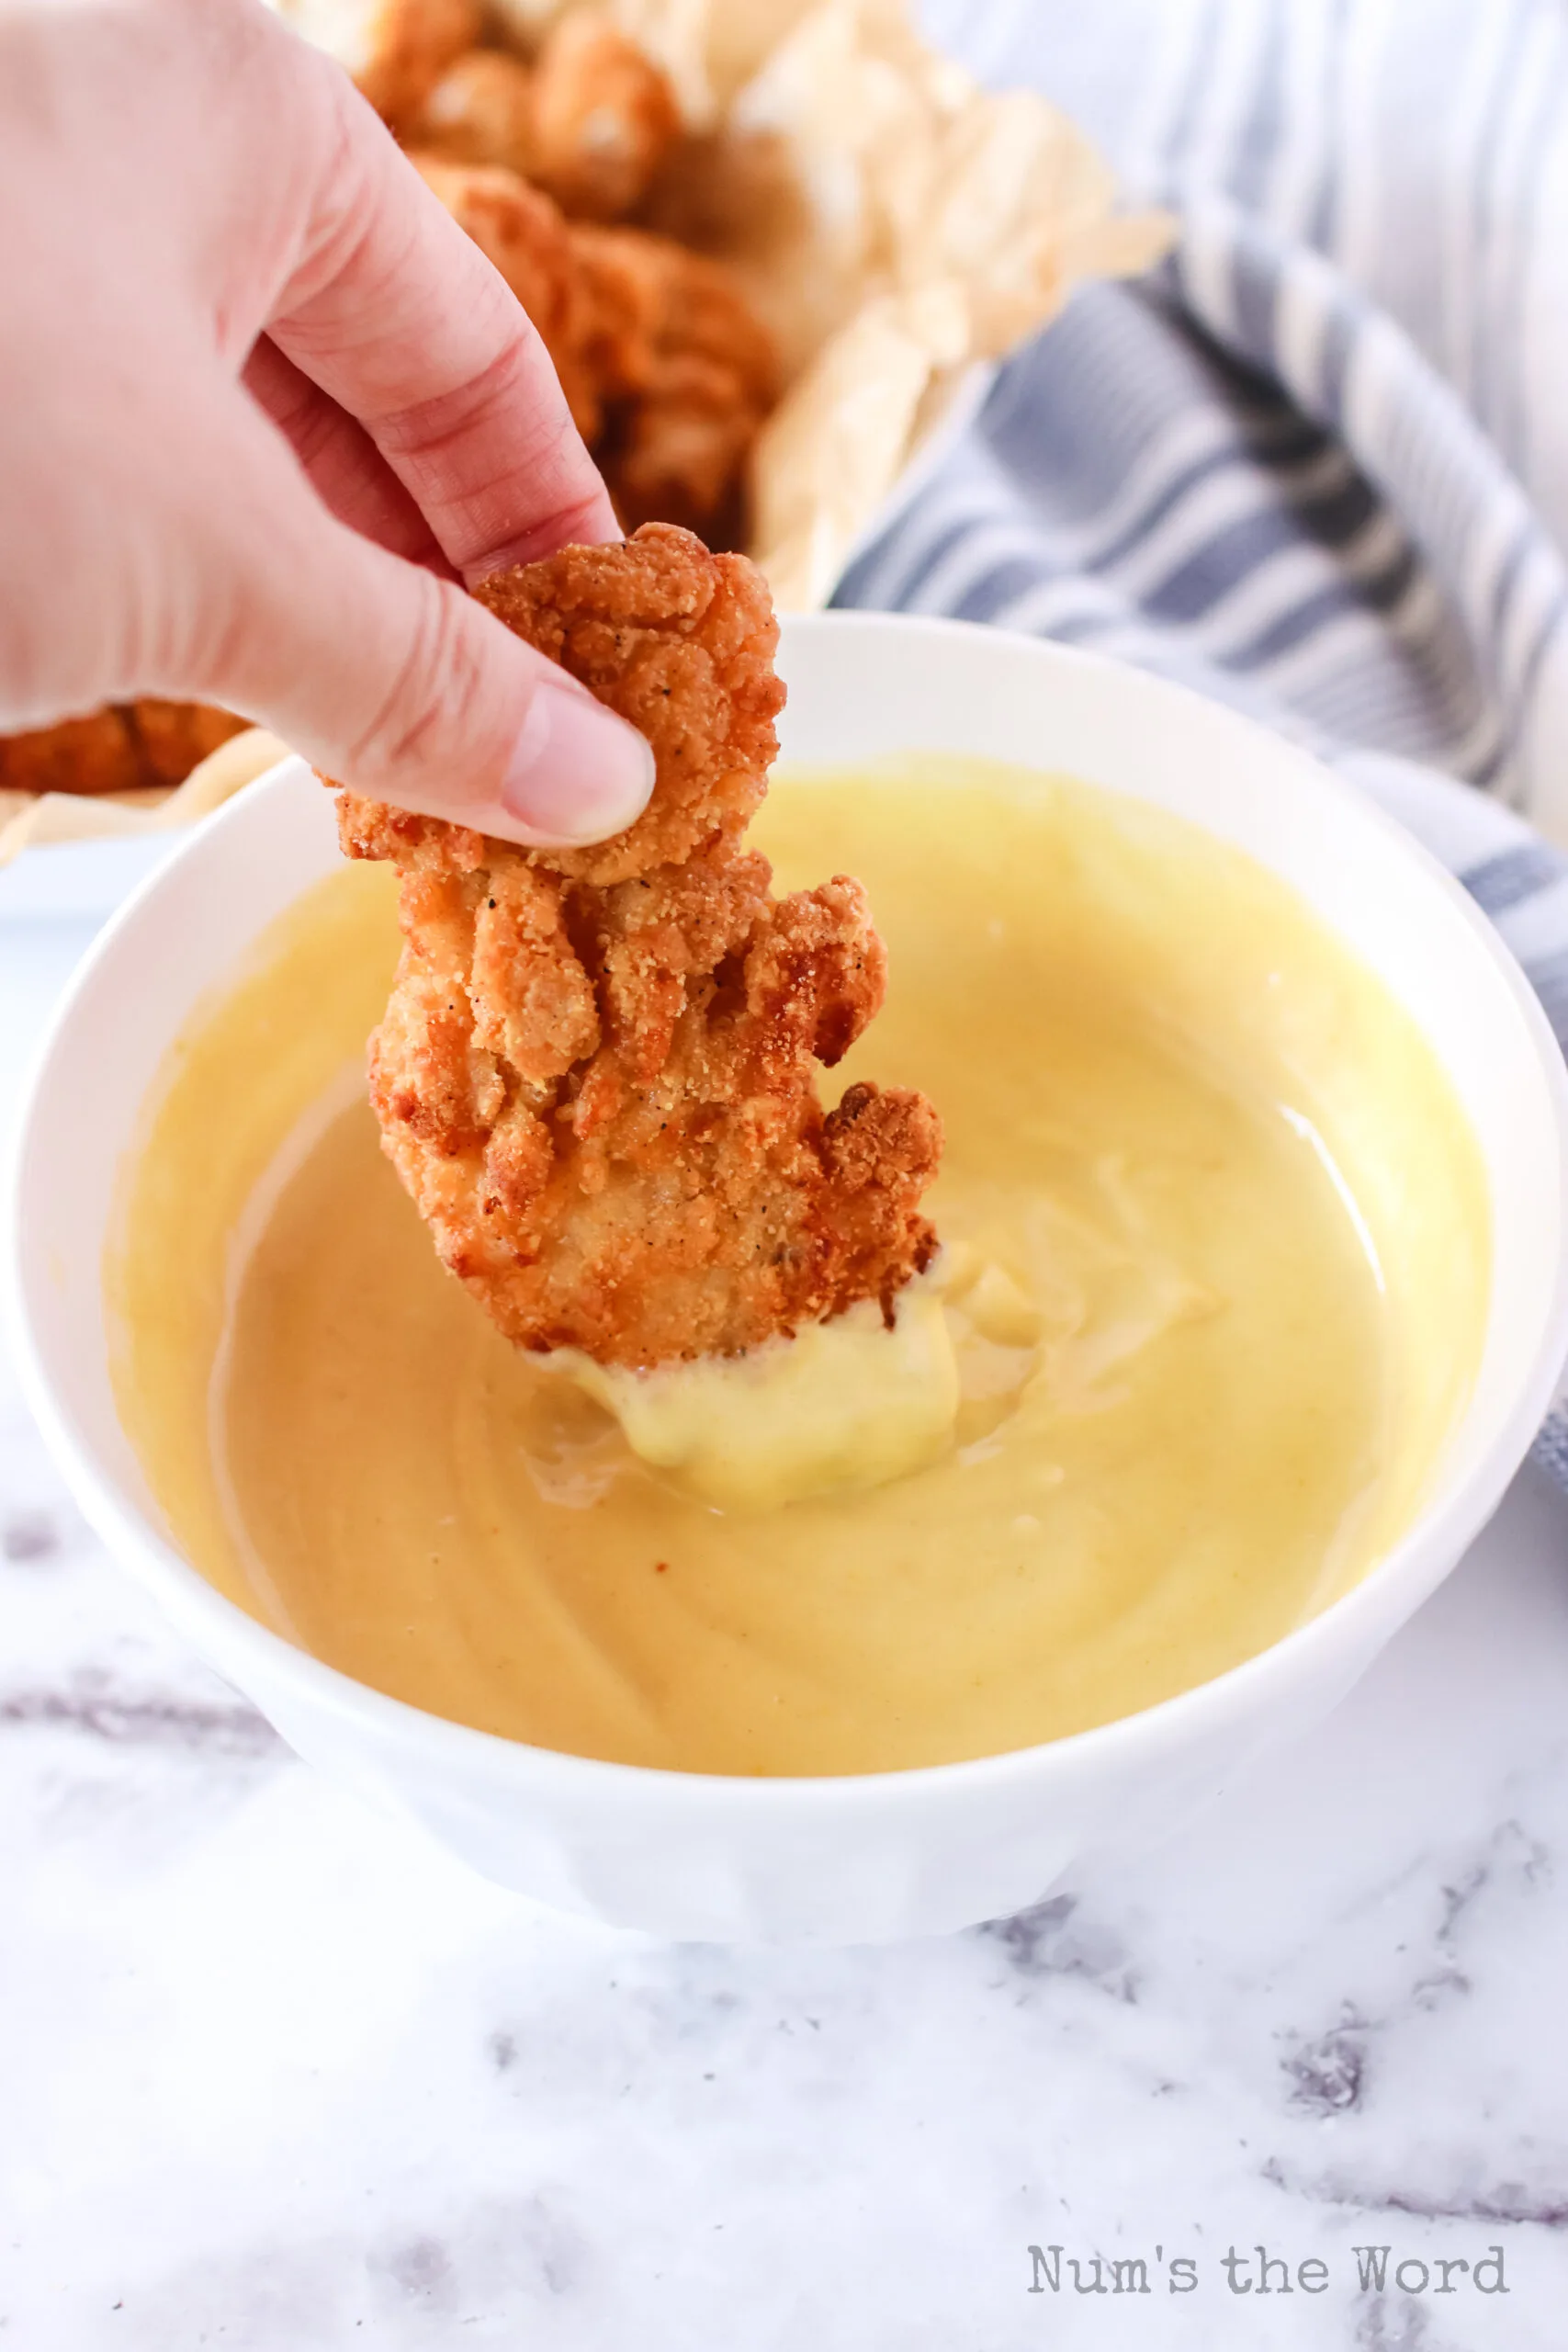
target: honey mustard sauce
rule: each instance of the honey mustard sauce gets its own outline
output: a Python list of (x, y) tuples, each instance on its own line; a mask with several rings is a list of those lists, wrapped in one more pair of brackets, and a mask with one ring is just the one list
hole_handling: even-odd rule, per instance
[(189, 1025), (147, 1124), (107, 1272), (122, 1415), (177, 1543), (220, 1589), (346, 1674), (441, 1714), (539, 1745), (651, 1765), (735, 1774), (852, 1773), (996, 1753), (1108, 1721), (1204, 1680), (1280, 1638), (1367, 1570), (1411, 1516), (1478, 1361), (1487, 1280), (1485, 1183), (1476, 1146), (1435, 1057), (1405, 1014), (1292, 891), (1247, 860), (1179, 820), (1071, 782), (934, 759), (781, 777), (754, 831), (785, 889), (840, 870), (862, 876), (891, 956), (888, 1005), (840, 1072), (923, 1089), (943, 1113), (947, 1157), (929, 1204), (944, 1245), (936, 1269), (904, 1295), (892, 1334), (872, 1308), (751, 1359), (637, 1378), (545, 1364), (511, 1348), (448, 1274), (383, 1156), (363, 1091), (363, 1043), (384, 1001), (398, 943), (388, 873), (347, 866), (309, 893)]

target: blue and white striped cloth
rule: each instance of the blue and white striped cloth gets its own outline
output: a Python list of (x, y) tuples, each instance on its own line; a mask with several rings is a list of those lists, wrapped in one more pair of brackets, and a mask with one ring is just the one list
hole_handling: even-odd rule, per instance
[[(1391, 807), (1462, 879), (1517, 955), (1568, 1050), (1568, 858), (1549, 842), (1568, 842), (1568, 580), (1557, 542), (1568, 542), (1568, 8), (1562, 0), (925, 0), (927, 29), (987, 82), (1034, 85), (1077, 117), (1110, 153), (1131, 196), (1169, 204), (1181, 224), (1178, 251), (1147, 284), (1088, 288), (1039, 343), (1007, 365), (977, 420), (915, 502), (852, 562), (835, 602), (963, 616), (1097, 647), (1197, 685), (1303, 740)], [(1537, 1441), (1537, 1456), (1568, 1488), (1568, 1393)]]

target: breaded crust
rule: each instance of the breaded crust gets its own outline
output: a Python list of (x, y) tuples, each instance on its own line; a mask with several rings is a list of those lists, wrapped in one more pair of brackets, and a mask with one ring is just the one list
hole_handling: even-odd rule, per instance
[(773, 345), (728, 266), (636, 228), (606, 228), (568, 220), (551, 198), (512, 171), (412, 148), (409, 156), (427, 184), (505, 278), (546, 344), (579, 430), (594, 447), (624, 526), (652, 519), (676, 521), (712, 536), (739, 532), (745, 468), (759, 429), (779, 396), (779, 368)]
[(619, 220), (638, 203), (680, 130), (679, 110), (667, 75), (608, 20), (590, 12), (558, 17), (548, 28), (531, 65), (495, 49), (472, 49), (456, 59), (432, 88), (418, 113), (398, 126), (406, 145), (453, 162), (508, 167), (547, 190), (569, 216), (599, 220)]
[(586, 12), (559, 17), (547, 33), (536, 65), (531, 155), (525, 169), (574, 217), (604, 220), (620, 219), (640, 200), (680, 130), (680, 115), (671, 84), (658, 65), (606, 18)]
[(441, 1255), (513, 1341), (537, 1351), (574, 1346), (605, 1363), (644, 1367), (675, 1358), (739, 1351), (873, 1297), (885, 1309), (937, 1246), (918, 1203), (941, 1158), (941, 1121), (921, 1095), (858, 1083), (826, 1114), (815, 1094), (815, 1069), (838, 1063), (882, 1004), (886, 961), (860, 885), (848, 876), (775, 900), (767, 860), (742, 846), (743, 830), (763, 796), (783, 689), (772, 667), (777, 633), (764, 581), (742, 557), (712, 555), (685, 531), (653, 524), (622, 548), (574, 548), (484, 583), (484, 602), (649, 736), (658, 771), (651, 804), (633, 828), (597, 849), (529, 852), (344, 793), (339, 806), (344, 850), (398, 866), (404, 946), (388, 1012), (371, 1044), (371, 1094), (388, 1153), (433, 1231)]
[(248, 726), (249, 722), (218, 707), (145, 696), (130, 707), (130, 720), (140, 748), (145, 780), (171, 786), (178, 785), (210, 753)]
[(506, 168), (527, 175), (533, 146), (534, 77), (530, 68), (516, 58), (496, 50), (473, 49), (458, 57), (432, 89), (419, 113), (399, 128), (406, 146), (447, 163)]
[(568, 225), (553, 200), (506, 168), (449, 162), (438, 154), (411, 151), (409, 158), (434, 193), (506, 281), (547, 347), (577, 428), (586, 441), (595, 440), (603, 422), (602, 401), (586, 356), (593, 323), (589, 293), (573, 249)]
[(713, 556), (684, 529), (650, 525), (622, 547), (569, 547), (546, 561), (500, 573), (479, 585), (478, 598), (513, 630), (565, 668), (647, 737), (656, 752), (657, 781), (649, 806), (632, 827), (601, 845), (538, 854), (538, 862), (600, 887), (686, 860), (695, 850), (733, 848), (761, 803), (778, 743), (773, 723), (784, 697), (773, 666), (778, 629), (764, 580), (743, 557)]
[(733, 504), (753, 442), (780, 393), (778, 362), (771, 341), (750, 310), (733, 274), (724, 264), (639, 230), (581, 227), (572, 242), (586, 296), (589, 328), (584, 358), (598, 390), (604, 428), (598, 454), (623, 526), (629, 528), (654, 518), (706, 529), (717, 516), (734, 529), (739, 518), (725, 510)]
[(35, 794), (49, 792), (93, 795), (178, 785), (212, 751), (249, 723), (213, 707), (144, 698), (127, 706), (111, 706), (40, 729), (0, 738), (0, 789)]
[(13, 735), (0, 737), (0, 789), (30, 793), (61, 792), (90, 795), (130, 789), (144, 783), (137, 741), (125, 715), (119, 708), (105, 707), (85, 715)]

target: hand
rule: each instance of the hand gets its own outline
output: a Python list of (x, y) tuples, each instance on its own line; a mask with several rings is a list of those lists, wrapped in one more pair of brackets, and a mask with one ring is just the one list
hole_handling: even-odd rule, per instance
[(619, 536), (604, 487), (577, 435), (542, 344), (500, 277), (432, 197), (344, 75), (250, 0), (0, 0), (0, 730), (37, 726), (104, 702), (150, 695), (218, 702), (276, 730), (332, 776), (370, 795), (530, 843), (596, 841), (632, 820), (652, 786), (652, 757), (643, 739), (486, 613), (457, 584), (564, 545)]

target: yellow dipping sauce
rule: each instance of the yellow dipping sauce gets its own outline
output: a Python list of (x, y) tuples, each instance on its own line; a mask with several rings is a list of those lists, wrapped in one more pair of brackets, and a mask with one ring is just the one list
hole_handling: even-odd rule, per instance
[(438, 1713), (538, 1745), (641, 1764), (739, 1775), (861, 1772), (988, 1755), (1107, 1722), (1202, 1681), (1280, 1639), (1363, 1574), (1410, 1519), (1478, 1363), (1487, 1283), (1487, 1199), (1478, 1148), (1437, 1061), (1408, 1018), (1295, 896), (1248, 860), (1172, 817), (1078, 785), (956, 760), (910, 759), (856, 773), (784, 772), (753, 831), (785, 890), (842, 870), (863, 879), (892, 957), (888, 1006), (840, 1072), (923, 1088), (945, 1116), (947, 1158), (930, 1205), (946, 1246), (935, 1287), (906, 1302), (912, 1396), (938, 1356), (957, 1371), (922, 1468), (773, 1509), (760, 1471), (718, 1510), (635, 1454), (604, 1407), (505, 1342), (448, 1275), (380, 1150), (360, 1070), (397, 955), (393, 879), (384, 867), (344, 867), (281, 920), (177, 1046), (134, 1168), (107, 1272), (121, 1413), (175, 1540), (219, 1589), (346, 1674)]

